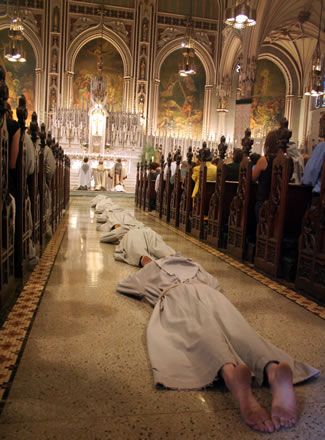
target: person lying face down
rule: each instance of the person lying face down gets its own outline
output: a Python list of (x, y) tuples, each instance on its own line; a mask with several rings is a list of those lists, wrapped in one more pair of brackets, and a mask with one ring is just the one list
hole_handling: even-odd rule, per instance
[[(150, 228), (147, 227), (130, 229), (121, 240), (118, 246), (116, 246), (114, 256), (115, 260), (122, 261), (134, 266), (141, 266), (141, 258), (147, 257), (152, 260), (176, 254), (175, 250), (169, 246), (163, 241), (162, 237)], [(115, 230), (119, 231), (120, 227)]]
[[(116, 292), (140, 299), (146, 299), (154, 308), (147, 329), (147, 346), (155, 384), (177, 390), (189, 390), (205, 388), (216, 380), (223, 380), (238, 404), (244, 422), (254, 430), (271, 433), (282, 428), (291, 428), (298, 420), (296, 398), (293, 385), (315, 376), (319, 376), (319, 371), (308, 365), (295, 360), (289, 355), (257, 334), (231, 302), (220, 292), (218, 281), (195, 262), (180, 255), (174, 255), (154, 261), (145, 253), (138, 259), (143, 268), (118, 284)], [(270, 386), (272, 397), (272, 404), (270, 412), (263, 408), (254, 397), (251, 386), (252, 376), (260, 386), (264, 383)]]

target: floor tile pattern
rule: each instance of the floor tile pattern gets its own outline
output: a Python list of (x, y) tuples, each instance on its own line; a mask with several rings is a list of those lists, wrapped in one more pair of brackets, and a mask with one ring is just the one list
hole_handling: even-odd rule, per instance
[(67, 227), (67, 220), (64, 218), (58, 227), (50, 242), (48, 244), (38, 264), (33, 271), (23, 288), (15, 304), (0, 329), (0, 411), (8, 393), (16, 372), (34, 317), (36, 313), (44, 290), (65, 232)]
[(231, 266), (241, 271), (269, 288), (291, 300), (323, 319), (325, 319), (325, 307), (318, 304), (295, 291), (264, 275), (247, 265), (240, 262), (228, 255), (216, 249), (201, 241), (200, 241), (167, 223), (159, 218), (156, 213), (144, 213), (153, 218), (157, 222), (165, 226), (177, 234), (196, 245), (202, 249), (217, 257)]

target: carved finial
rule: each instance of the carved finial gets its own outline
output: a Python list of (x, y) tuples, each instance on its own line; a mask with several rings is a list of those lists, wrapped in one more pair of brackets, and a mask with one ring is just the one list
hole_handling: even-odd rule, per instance
[(187, 161), (190, 166), (192, 164), (192, 160), (193, 156), (192, 146), (189, 146), (187, 154)]
[(241, 143), (244, 154), (245, 155), (249, 157), (254, 141), (251, 137), (251, 132), (250, 128), (247, 128), (245, 131), (244, 139), (243, 137)]
[(219, 158), (224, 161), (228, 147), (227, 143), (226, 145), (226, 140), (225, 136), (222, 135), (220, 139), (220, 144), (218, 146)]
[(21, 95), (19, 99), (18, 108), (17, 106), (16, 112), (18, 120), (19, 125), (22, 130), (25, 130), (26, 126), (25, 124), (28, 116), (28, 111), (26, 105), (26, 99), (24, 95)]
[(30, 130), (32, 142), (35, 144), (37, 140), (38, 136), (39, 128), (38, 124), (37, 115), (35, 111), (32, 114), (32, 116), (30, 124)]
[(0, 68), (0, 115), (3, 115), (6, 111), (6, 103), (9, 97), (9, 91), (5, 80), (6, 78), (6, 74), (4, 69), (1, 65)]
[(40, 135), (39, 133), (40, 140), (40, 144), (41, 148), (45, 148), (46, 144), (46, 128), (44, 123), (42, 123), (41, 126)]

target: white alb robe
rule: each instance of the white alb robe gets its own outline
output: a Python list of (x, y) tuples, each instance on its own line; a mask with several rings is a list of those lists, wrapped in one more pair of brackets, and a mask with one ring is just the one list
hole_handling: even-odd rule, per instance
[(259, 384), (263, 383), (265, 366), (271, 361), (288, 362), (292, 369), (294, 383), (298, 383), (319, 374), (318, 370), (308, 365), (295, 360), (283, 351), (267, 341), (256, 332), (233, 305), (219, 290), (218, 282), (198, 264), (181, 256), (172, 256), (150, 263), (136, 273), (119, 283), (117, 289), (119, 293), (146, 299), (154, 308), (147, 329), (147, 343), (155, 384), (174, 389), (197, 389), (207, 386), (217, 379), (222, 366), (227, 363), (245, 363), (251, 370)]
[(143, 228), (131, 229), (126, 233), (115, 250), (114, 257), (117, 261), (122, 261), (135, 266), (139, 266), (139, 261), (142, 256), (147, 256), (153, 259), (157, 259), (175, 254), (175, 250), (173, 249), (164, 242), (160, 235), (147, 226)]

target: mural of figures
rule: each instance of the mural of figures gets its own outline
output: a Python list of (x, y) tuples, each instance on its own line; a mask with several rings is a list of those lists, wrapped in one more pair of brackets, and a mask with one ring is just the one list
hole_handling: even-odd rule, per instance
[(4, 66), (6, 71), (6, 81), (9, 88), (9, 102), (13, 110), (15, 110), (18, 104), (18, 99), (21, 94), (25, 95), (27, 102), (27, 107), (29, 111), (29, 117), (31, 117), (32, 111), (35, 110), (35, 76), (36, 60), (34, 52), (27, 40), (22, 40), (22, 45), (23, 49), (26, 53), (27, 62), (23, 63), (17, 62), (13, 63), (8, 61), (4, 58), (4, 52), (9, 43), (8, 34), (8, 30), (2, 30), (0, 33), (0, 64)]
[(266, 60), (259, 60), (257, 66), (257, 71), (256, 80), (253, 91), (252, 113), (250, 125), (252, 130), (252, 134), (253, 138), (264, 138), (269, 131), (279, 126), (279, 122), (284, 115), (285, 105), (285, 100), (286, 88), (284, 76), (278, 67), (270, 61)]
[(185, 77), (180, 77), (178, 72), (183, 66), (183, 56), (182, 54), (184, 50), (180, 49), (169, 55), (163, 63), (160, 73), (159, 113), (158, 116), (158, 129), (177, 134), (184, 135), (189, 135), (193, 137), (201, 136), (202, 128), (204, 101), (204, 95), (206, 80), (205, 70), (200, 60), (195, 56), (196, 75)]
[[(97, 75), (97, 66), (100, 56), (100, 39), (95, 39), (84, 45), (81, 49), (77, 56), (74, 69), (75, 74), (73, 87), (74, 93), (74, 105), (79, 108), (86, 108), (90, 98), (90, 82), (91, 78)], [(107, 81), (108, 86), (107, 91), (107, 103), (109, 111), (121, 111), (123, 98), (123, 78), (124, 74), (123, 63), (120, 55), (113, 45), (105, 40), (103, 43), (103, 74)]]

